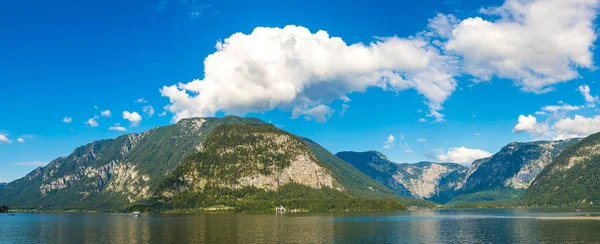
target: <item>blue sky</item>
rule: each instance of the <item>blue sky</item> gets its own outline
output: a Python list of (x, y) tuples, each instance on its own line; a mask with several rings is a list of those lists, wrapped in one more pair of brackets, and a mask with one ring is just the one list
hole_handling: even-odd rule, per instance
[[(395, 162), (452, 161), (468, 165), (472, 159), (494, 153), (509, 142), (584, 136), (600, 130), (600, 118), (595, 106), (600, 85), (596, 83), (598, 58), (595, 54), (597, 0), (507, 1), (444, 0), (428, 1), (195, 1), (191, 0), (105, 1), (7, 1), (0, 10), (2, 30), (0, 64), (0, 110), (3, 116), (0, 122), (0, 182), (14, 180), (57, 157), (69, 155), (75, 147), (97, 140), (169, 124), (181, 117), (233, 114), (258, 117), (293, 133), (313, 139), (334, 153), (343, 150), (379, 150)], [(234, 96), (228, 87), (240, 90), (259, 87), (248, 95)], [(124, 111), (135, 112), (137, 116), (123, 116)], [(176, 95), (187, 94), (195, 99), (180, 98)], [(561, 14), (548, 14), (543, 9), (549, 9)], [(319, 30), (325, 31), (328, 36), (317, 35)], [(226, 45), (216, 49), (218, 41)], [(209, 54), (213, 59), (204, 63)]]

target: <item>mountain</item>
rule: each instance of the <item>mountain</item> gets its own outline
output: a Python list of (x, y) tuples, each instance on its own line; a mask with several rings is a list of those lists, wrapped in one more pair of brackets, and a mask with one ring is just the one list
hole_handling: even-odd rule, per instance
[(475, 160), (468, 169), (460, 165), (451, 163), (442, 163), (422, 162), (414, 164), (397, 164), (390, 161), (382, 154), (376, 151), (360, 152), (340, 152), (335, 155), (348, 162), (367, 175), (388, 187), (401, 196), (430, 200), (435, 202), (453, 205), (477, 203), (507, 203), (521, 197), (542, 170), (569, 145), (575, 143), (580, 139), (569, 139), (557, 141), (511, 142), (491, 157)]
[(589, 136), (568, 147), (546, 167), (538, 176), (520, 200), (521, 204), (532, 206), (600, 206), (600, 132)]
[(379, 209), (394, 205), (393, 201), (373, 200), (373, 198), (397, 199), (394, 193), (365, 176), (344, 162), (336, 158), (314, 142), (290, 134), (271, 125), (248, 125), (238, 124), (217, 127), (211, 134), (200, 150), (183, 161), (157, 192), (159, 202), (168, 208), (185, 209), (209, 208), (215, 206), (224, 206), (238, 210), (267, 211), (272, 209), (275, 203), (294, 209), (304, 209), (314, 211), (341, 210), (364, 210)]
[[(127, 134), (114, 139), (96, 141), (78, 148), (69, 156), (57, 158), (44, 167), (39, 167), (24, 177), (7, 184), (0, 194), (0, 203), (11, 206), (44, 209), (77, 209), (122, 210), (128, 206), (151, 203), (160, 197), (185, 193), (218, 189), (234, 192), (239, 189), (249, 190), (267, 195), (287, 191), (327, 196), (331, 194), (352, 200), (382, 198), (391, 199), (396, 196), (392, 192), (332, 155), (317, 145), (275, 128), (258, 119), (227, 116), (223, 118), (200, 118), (184, 119), (173, 125), (158, 127), (139, 134)], [(390, 204), (401, 208), (397, 203), (371, 201), (363, 204)]]
[(520, 143), (518, 142), (512, 142), (505, 146), (497, 153), (488, 158), (479, 159), (473, 162), (467, 173), (466, 179), (459, 196), (449, 203), (454, 204), (481, 202), (510, 201), (520, 197), (531, 184), (539, 173), (563, 150), (568, 146), (578, 141), (578, 139), (567, 139), (569, 140), (551, 141), (540, 141)]
[(66, 157), (60, 157), (50, 162), (47, 166), (38, 168), (22, 178), (7, 184), (4, 191), (0, 192), (0, 199), (8, 205), (13, 206), (52, 208), (81, 208), (108, 209), (131, 204), (140, 200), (148, 199), (157, 188), (162, 180), (179, 164), (182, 159), (196, 151), (212, 130), (220, 125), (240, 123), (251, 124), (266, 124), (258, 119), (245, 119), (229, 116), (224, 118), (206, 118), (184, 119), (173, 125), (154, 128), (140, 134), (132, 134), (124, 135), (114, 139), (101, 140), (76, 148), (72, 154)]
[(422, 162), (414, 164), (399, 164), (391, 162), (387, 157), (377, 151), (357, 152), (346, 151), (337, 153), (336, 156), (351, 164), (364, 173), (379, 182), (388, 187), (401, 196), (429, 200), (437, 202), (444, 203), (452, 199), (461, 188), (468, 170), (467, 168), (461, 165), (452, 163), (444, 163)]

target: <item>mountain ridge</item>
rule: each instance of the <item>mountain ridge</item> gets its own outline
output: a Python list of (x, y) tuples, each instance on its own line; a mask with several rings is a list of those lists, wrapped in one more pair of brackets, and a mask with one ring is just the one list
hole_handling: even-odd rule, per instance
[[(314, 169), (325, 167), (320, 171), (323, 177), (333, 176), (339, 178), (341, 174), (349, 174), (355, 179), (335, 181), (332, 177), (327, 185), (333, 189), (354, 180), (359, 183), (349, 184), (348, 192), (359, 198), (379, 198), (398, 200), (397, 196), (388, 189), (372, 180), (346, 163), (331, 155), (327, 155), (328, 151), (314, 143), (310, 142), (278, 129), (258, 119), (227, 116), (222, 118), (198, 118), (184, 119), (172, 125), (157, 127), (141, 133), (126, 134), (113, 139), (100, 140), (78, 147), (69, 156), (56, 158), (46, 166), (37, 168), (25, 176), (7, 184), (0, 194), (0, 202), (12, 206), (41, 209), (96, 209), (113, 210), (150, 201), (162, 184), (182, 162), (203, 150), (207, 139), (220, 127), (232, 125), (249, 125), (272, 129), (279, 137), (257, 137), (255, 141), (268, 144), (281, 139), (292, 140), (297, 147), (304, 147), (306, 159), (314, 164), (302, 164), (302, 167), (309, 165)], [(253, 152), (252, 156), (261, 156), (266, 160), (281, 162), (281, 157), (292, 150), (285, 142), (279, 151), (285, 154), (262, 154), (268, 147), (259, 152)], [(293, 175), (288, 176), (301, 184), (289, 187), (292, 192), (297, 190), (310, 194), (311, 190), (303, 188), (302, 180)], [(247, 131), (241, 131), (236, 136), (248, 136)], [(252, 188), (263, 189), (255, 185), (246, 185)], [(241, 146), (251, 149), (253, 145), (249, 144)], [(328, 158), (325, 164), (319, 157)], [(234, 185), (230, 185), (225, 188), (239, 188)], [(217, 163), (221, 158), (210, 161)], [(320, 152), (313, 154), (312, 149)], [(305, 175), (297, 177), (314, 177)], [(257, 174), (247, 177), (261, 176)]]

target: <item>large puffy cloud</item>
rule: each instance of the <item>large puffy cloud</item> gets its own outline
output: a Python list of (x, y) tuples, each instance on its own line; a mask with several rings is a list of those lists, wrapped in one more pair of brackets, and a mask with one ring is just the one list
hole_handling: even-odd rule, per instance
[(441, 121), (443, 115), (439, 113), (445, 100), (455, 89), (456, 83), (452, 76), (454, 59), (443, 55), (426, 40), (419, 38), (406, 39), (395, 37), (383, 38), (367, 45), (360, 43), (348, 45), (340, 37), (331, 37), (325, 30), (312, 33), (306, 28), (298, 26), (287, 26), (283, 28), (270, 28), (258, 27), (250, 34), (237, 33), (216, 44), (217, 51), (204, 60), (204, 79), (162, 87), (161, 94), (170, 99), (169, 110), (175, 114), (173, 120), (197, 116), (211, 116), (219, 112), (230, 114), (241, 114), (271, 110), (278, 107), (284, 110), (294, 110), (296, 115), (315, 116), (318, 122), (324, 120), (328, 104), (334, 99), (349, 100), (346, 95), (353, 92), (361, 92), (370, 87), (379, 87), (383, 89), (398, 91), (408, 89), (414, 89), (425, 97), (430, 110), (430, 115)]
[(600, 132), (600, 115), (592, 117), (587, 117), (579, 115), (575, 115), (574, 117), (564, 117), (552, 120), (551, 122), (543, 123), (537, 122), (537, 118), (531, 115), (526, 116), (520, 115), (518, 120), (518, 124), (513, 128), (513, 132), (517, 133), (526, 132), (530, 133), (535, 139), (548, 139), (559, 140), (571, 138), (584, 137), (594, 133)]
[(538, 123), (536, 117), (531, 115), (520, 115), (518, 119), (518, 124), (513, 128), (513, 132), (516, 133), (528, 132), (537, 138), (545, 136), (548, 131), (548, 125), (546, 124)]
[[(492, 15), (493, 21), (488, 20), (478, 17), (465, 19), (457, 25), (444, 48), (462, 57), (464, 71), (482, 80), (489, 80), (495, 76), (512, 80), (525, 91), (542, 92), (549, 90), (553, 84), (570, 80), (578, 77), (577, 68), (593, 68), (593, 57), (592, 48), (597, 37), (593, 23), (597, 15), (598, 0), (507, 0), (502, 6), (482, 10), (484, 14)], [(437, 23), (447, 23), (439, 20), (442, 17), (436, 17)], [(448, 24), (437, 29), (444, 31)]]
[(584, 137), (594, 133), (600, 132), (600, 116), (595, 116), (590, 118), (578, 115), (576, 115), (572, 118), (566, 118), (558, 120), (552, 127), (553, 131), (553, 139), (563, 139), (579, 137)]
[(139, 125), (142, 119), (142, 117), (136, 112), (123, 111), (122, 115), (124, 120), (125, 119), (128, 120), (130, 122), (130, 126), (135, 127)]
[(471, 149), (464, 147), (454, 147), (456, 148), (451, 148), (447, 151), (439, 154), (435, 157), (441, 162), (451, 162), (463, 164), (469, 164), (478, 159), (488, 157), (492, 155), (491, 153), (480, 149)]

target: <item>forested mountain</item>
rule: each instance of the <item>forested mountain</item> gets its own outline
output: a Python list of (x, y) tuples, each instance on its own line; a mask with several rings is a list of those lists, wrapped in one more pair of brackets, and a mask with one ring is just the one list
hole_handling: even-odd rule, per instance
[(341, 152), (336, 155), (379, 182), (387, 186), (401, 196), (434, 201), (439, 203), (458, 204), (474, 203), (507, 202), (512, 201), (520, 197), (531, 184), (538, 174), (563, 150), (568, 146), (578, 141), (578, 138), (558, 141), (539, 141), (522, 143), (512, 142), (490, 157), (476, 160), (467, 168), (461, 165), (450, 163), (441, 163), (423, 162), (412, 164), (399, 164), (391, 162), (382, 154), (376, 151), (360, 152)]
[[(158, 127), (139, 134), (127, 134), (114, 139), (96, 141), (78, 148), (70, 156), (57, 158), (44, 167), (39, 167), (24, 177), (7, 184), (0, 192), (0, 203), (10, 206), (43, 209), (76, 209), (121, 210), (128, 206), (152, 203), (159, 196), (167, 196), (169, 191), (174, 195), (179, 192), (205, 192), (214, 189), (247, 190), (268, 193), (289, 191), (310, 194), (309, 200), (315, 194), (336, 195), (347, 198), (358, 199), (375, 198), (398, 199), (393, 192), (379, 184), (309, 140), (302, 140), (293, 135), (275, 128), (257, 119), (227, 116), (223, 118), (202, 118), (184, 119), (173, 125)], [(203, 199), (197, 199), (194, 203), (186, 202), (188, 207), (202, 206)], [(384, 203), (397, 208), (402, 206), (394, 201)], [(184, 206), (175, 204), (163, 204), (167, 207)], [(315, 193), (314, 189), (323, 190)]]
[(459, 195), (449, 203), (453, 204), (473, 203), (488, 202), (495, 202), (502, 203), (515, 200), (520, 197), (531, 184), (540, 172), (563, 150), (568, 146), (578, 141), (578, 139), (570, 139), (566, 140), (552, 141), (516, 142), (512, 142), (505, 146), (497, 153), (488, 158), (480, 159), (472, 163), (466, 177), (466, 179)]
[(398, 199), (390, 190), (375, 182), (332, 155), (313, 142), (299, 138), (271, 125), (238, 125), (221, 126), (214, 130), (198, 152), (184, 160), (164, 183), (157, 193), (157, 200), (169, 208), (182, 209), (221, 206), (233, 208), (237, 210), (266, 211), (272, 210), (274, 204), (280, 204), (293, 209), (304, 209), (314, 211), (345, 210), (402, 209), (398, 201), (385, 199)]
[(574, 144), (568, 147), (545, 168), (535, 180), (521, 199), (521, 204), (532, 206), (600, 206), (600, 132), (589, 136)]

